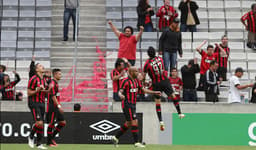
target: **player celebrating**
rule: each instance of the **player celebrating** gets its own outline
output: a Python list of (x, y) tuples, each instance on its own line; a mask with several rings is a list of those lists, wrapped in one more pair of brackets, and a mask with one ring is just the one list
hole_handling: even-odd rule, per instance
[(37, 138), (36, 145), (38, 149), (48, 149), (41, 144), (42, 137), (44, 124), (43, 123), (45, 108), (44, 104), (45, 96), (45, 92), (46, 82), (43, 77), (44, 67), (40, 64), (36, 64), (35, 68), (36, 72), (36, 76), (35, 74), (29, 81), (27, 90), (28, 96), (28, 105), (31, 111), (35, 123), (28, 138), (28, 145), (32, 148), (34, 148), (34, 137), (35, 131), (37, 134)]
[[(167, 71), (164, 70), (163, 59), (160, 57), (155, 56), (155, 50), (153, 47), (149, 47), (148, 52), (148, 56), (150, 57), (146, 62), (143, 70), (145, 74), (144, 75), (145, 78), (147, 72), (152, 81), (153, 90), (156, 91), (164, 91), (168, 97), (168, 98), (172, 98), (172, 100), (174, 103), (177, 111), (180, 118), (184, 118), (185, 116), (186, 115), (182, 114), (180, 108), (177, 98), (174, 93), (170, 84), (170, 82), (167, 77)], [(154, 97), (156, 105), (156, 110), (157, 114), (160, 124), (160, 130), (163, 131), (164, 129), (164, 123), (162, 119), (161, 108), (161, 101), (160, 96), (156, 95), (154, 95)]]
[(136, 117), (136, 103), (138, 91), (141, 89), (143, 92), (151, 94), (155, 94), (159, 96), (161, 96), (161, 92), (159, 91), (153, 91), (143, 88), (141, 84), (136, 80), (138, 73), (138, 69), (135, 67), (130, 67), (128, 71), (129, 74), (128, 77), (123, 80), (118, 94), (119, 96), (122, 100), (122, 109), (125, 116), (126, 121), (124, 124), (113, 138), (113, 142), (115, 146), (118, 146), (119, 138), (127, 131), (129, 127), (131, 127), (131, 131), (134, 139), (135, 147), (146, 147), (140, 143), (139, 144), (138, 131), (138, 121)]
[[(49, 125), (48, 124), (47, 135), (47, 145), (51, 146), (49, 147), (56, 146), (58, 145), (56, 143), (54, 139), (55, 135), (60, 132), (62, 128), (66, 125), (66, 122), (63, 115), (63, 111), (60, 104), (60, 98), (58, 82), (61, 79), (62, 75), (61, 70), (59, 69), (54, 69), (52, 70), (53, 78), (50, 84), (51, 88), (49, 93), (48, 93), (47, 112), (47, 122)], [(57, 120), (58, 124), (55, 128), (54, 123), (55, 118)]]
[(9, 75), (5, 74), (3, 76), (3, 81), (4, 85), (3, 83), (2, 99), (5, 100), (15, 100), (14, 91), (15, 93), (14, 89), (15, 85), (20, 81), (20, 77), (18, 73), (15, 71), (12, 72), (15, 74), (15, 79), (16, 77), (15, 81), (10, 82), (10, 78)]

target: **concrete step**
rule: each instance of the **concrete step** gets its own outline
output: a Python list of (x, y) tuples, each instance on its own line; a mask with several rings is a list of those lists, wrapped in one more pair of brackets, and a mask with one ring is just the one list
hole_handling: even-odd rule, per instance
[[(83, 4), (89, 4), (87, 3), (92, 4), (105, 4), (106, 2), (106, 0), (80, 0), (80, 5)], [(54, 0), (53, 3), (54, 4), (63, 4), (63, 0)]]
[[(105, 36), (106, 34), (106, 32), (104, 31), (81, 31), (81, 28), (79, 31), (79, 36), (78, 34), (79, 38), (81, 36), (90, 36), (94, 37), (101, 36)], [(63, 29), (61, 30), (62, 29), (58, 29), (58, 30), (53, 31), (55, 32), (51, 32), (51, 35), (54, 36), (58, 36), (62, 37), (63, 35)], [(70, 26), (69, 31), (69, 32), (68, 36), (71, 37), (73, 36), (73, 27)]]
[[(79, 35), (78, 40), (78, 41), (85, 42), (95, 42), (95, 38), (98, 38), (96, 39), (100, 42), (106, 42), (106, 38), (103, 36), (87, 36)], [(59, 41), (63, 40), (62, 36), (61, 35), (59, 36), (53, 36), (51, 37), (52, 41)], [(72, 34), (70, 35), (69, 33), (69, 37), (72, 41), (73, 36)]]
[[(84, 14), (91, 14), (98, 15), (96, 14), (100, 15), (104, 14), (106, 11), (106, 9), (105, 8), (101, 9), (97, 9), (93, 8), (94, 9), (90, 8), (93, 6), (84, 6), (86, 7), (81, 7), (80, 9), (80, 13), (81, 15), (80, 16)], [(54, 9), (52, 10), (52, 14), (59, 15), (63, 15), (64, 11), (64, 8), (60, 8), (62, 9)]]
[[(80, 19), (79, 22), (79, 26), (88, 25), (104, 25), (102, 26), (106, 25), (106, 20), (100, 19), (102, 20), (96, 20), (92, 22), (84, 19)], [(52, 20), (52, 24), (55, 25), (63, 25), (63, 21), (64, 23), (63, 18), (61, 14), (58, 18), (55, 19), (57, 20)], [(72, 24), (72, 20), (71, 18), (70, 25), (70, 26), (74, 24)]]
[[(95, 47), (95, 49), (97, 45), (98, 46), (101, 48), (102, 47), (106, 47), (106, 43), (104, 42), (96, 42), (98, 43), (94, 42), (80, 42), (79, 40), (78, 45), (80, 47)], [(61, 47), (66, 46), (71, 47), (75, 47), (75, 42), (71, 42), (74, 40), (70, 39), (70, 42), (60, 41), (52, 41), (51, 44), (52, 42), (52, 47), (58, 47), (56, 46)]]
[[(64, 52), (59, 53), (61, 52), (59, 51), (52, 51), (51, 53), (51, 57), (73, 57), (74, 55), (74, 51)], [(78, 56), (83, 57), (91, 57), (98, 58), (98, 54), (94, 52), (89, 52), (79, 51), (77, 54)]]
[[(57, 53), (55, 52), (61, 52), (59, 53), (65, 52), (63, 53), (70, 52), (74, 52), (74, 46), (68, 46), (62, 45), (64, 46), (57, 46), (59, 47), (53, 46), (52, 45), (51, 52)], [(85, 53), (83, 52), (88, 53), (95, 53), (96, 55), (96, 47), (83, 47), (79, 46), (77, 49), (77, 52), (80, 53)], [(103, 51), (103, 53), (106, 48), (104, 47), (100, 50)]]
[[(84, 21), (82, 20), (87, 21), (93, 21), (91, 22), (96, 21), (106, 21), (106, 20), (105, 16), (101, 16), (86, 14), (87, 15), (81, 14), (80, 15), (80, 20), (78, 21)], [(57, 20), (63, 21), (63, 14), (61, 15), (54, 15), (53, 13), (52, 18), (52, 20), (59, 19)]]

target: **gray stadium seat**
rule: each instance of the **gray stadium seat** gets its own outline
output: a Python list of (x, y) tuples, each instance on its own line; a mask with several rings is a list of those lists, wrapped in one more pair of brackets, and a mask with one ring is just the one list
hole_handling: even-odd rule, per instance
[(35, 6), (35, 1), (33, 0), (20, 0), (20, 5), (23, 6)]
[(43, 48), (50, 49), (51, 47), (51, 42), (49, 41), (36, 41), (35, 46), (35, 48)]
[(29, 10), (20, 10), (20, 17), (25, 17), (23, 18), (31, 17), (35, 17), (35, 10), (31, 10), (33, 9)]
[(121, 19), (121, 13), (119, 12), (107, 12), (106, 14), (106, 18), (109, 19)]
[(215, 0), (209, 0), (208, 3), (208, 9), (223, 9), (223, 1)]
[(19, 30), (19, 35), (18, 33), (19, 38), (34, 38), (34, 31), (23, 31)]
[(1, 33), (1, 40), (6, 41), (16, 41), (17, 39), (17, 32), (16, 31), (12, 31), (2, 30)]
[(16, 48), (16, 41), (2, 41), (1, 39), (1, 48)]
[(51, 10), (40, 10), (36, 11), (36, 17), (38, 18), (42, 17), (45, 18), (49, 17), (47, 18), (51, 18), (52, 14), (51, 15)]
[(241, 7), (240, 0), (226, 0), (225, 3), (225, 9), (235, 9), (240, 10)]
[(45, 21), (36, 21), (36, 27), (39, 28), (50, 28), (51, 26), (51, 21), (49, 20)]
[(121, 1), (119, 0), (106, 0), (106, 6), (109, 7), (121, 7)]
[(18, 41), (18, 48), (21, 49), (32, 49), (33, 47), (33, 41)]
[(45, 38), (50, 39), (51, 37), (51, 31), (36, 31), (36, 35), (35, 33), (36, 38)]
[(33, 28), (34, 26), (34, 21), (19, 21), (19, 27), (28, 28)]
[(136, 0), (124, 0), (123, 2), (123, 6), (126, 7), (137, 7), (138, 3), (138, 1)]
[(18, 6), (18, 0), (3, 0), (3, 6)]
[(37, 0), (37, 1), (36, 5), (39, 6), (49, 6), (47, 7), (52, 6), (52, 0)]
[(49, 58), (50, 56), (50, 52), (48, 51), (35, 51), (34, 54), (35, 57), (38, 58)]
[(0, 58), (10, 58), (14, 59), (15, 57), (15, 51), (13, 50), (14, 51), (9, 50), (7, 51), (1, 50), (1, 54), (0, 52), (1, 56)]
[(16, 55), (17, 53), (16, 58), (27, 58), (31, 59), (32, 57), (32, 51), (18, 51), (17, 50)]
[(17, 20), (2, 20), (2, 28), (16, 28), (17, 26)]
[(4, 9), (3, 12), (3, 17), (18, 17), (18, 10), (8, 10)]

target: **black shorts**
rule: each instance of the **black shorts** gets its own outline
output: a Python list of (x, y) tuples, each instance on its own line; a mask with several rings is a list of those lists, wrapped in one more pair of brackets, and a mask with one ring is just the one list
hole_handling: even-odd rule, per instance
[(53, 124), (57, 121), (58, 122), (66, 120), (64, 119), (64, 115), (60, 112), (58, 108), (52, 108), (54, 109), (49, 109), (47, 113), (46, 114), (46, 119), (48, 124)]
[(131, 105), (125, 104), (122, 108), (124, 116), (125, 116), (126, 121), (130, 121), (135, 120), (137, 119), (136, 114), (136, 106), (135, 105)]
[(33, 119), (35, 122), (38, 121), (42, 121), (44, 120), (45, 108), (45, 104), (43, 103), (30, 103), (29, 106), (30, 109), (32, 114)]
[[(159, 91), (163, 92), (168, 96), (169, 96), (174, 92), (170, 83), (169, 79), (165, 79), (167, 80), (163, 80), (159, 82), (157, 82), (152, 84), (154, 92), (155, 91)], [(155, 98), (160, 98), (160, 96), (154, 95)]]

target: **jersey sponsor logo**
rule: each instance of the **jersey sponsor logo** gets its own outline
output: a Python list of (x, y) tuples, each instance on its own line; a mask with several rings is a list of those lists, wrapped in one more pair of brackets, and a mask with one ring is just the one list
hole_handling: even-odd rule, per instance
[(13, 91), (14, 89), (14, 87), (12, 88), (5, 89), (5, 92)]
[(60, 96), (60, 95), (59, 91), (57, 94), (56, 92), (56, 96)]
[(92, 135), (92, 139), (95, 140), (111, 140), (113, 136), (114, 135), (107, 135), (107, 133), (111, 132), (120, 128), (120, 126), (108, 120), (104, 120), (97, 122), (89, 126), (91, 128), (103, 134), (99, 135)]
[(130, 89), (130, 93), (134, 93), (138, 92), (138, 88), (132, 88), (134, 89)]

